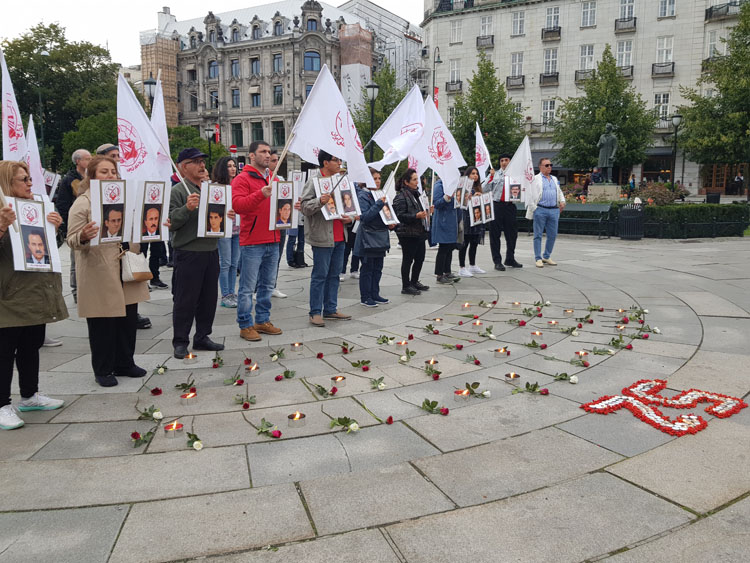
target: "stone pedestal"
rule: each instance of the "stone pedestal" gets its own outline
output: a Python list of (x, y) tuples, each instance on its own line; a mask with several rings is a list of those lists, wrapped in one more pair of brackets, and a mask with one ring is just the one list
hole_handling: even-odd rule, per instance
[(588, 191), (589, 193), (587, 200), (591, 202), (602, 201), (608, 201), (619, 200), (621, 190), (619, 185), (612, 183), (599, 183), (595, 184), (591, 184)]

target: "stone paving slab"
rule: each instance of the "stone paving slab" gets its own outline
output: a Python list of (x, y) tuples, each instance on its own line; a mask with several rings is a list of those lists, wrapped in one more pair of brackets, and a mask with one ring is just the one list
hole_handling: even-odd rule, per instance
[[(742, 308), (722, 297), (709, 292), (676, 292), (675, 296), (687, 303), (697, 315), (706, 316), (729, 317), (737, 317), (750, 318), (750, 314)], [(744, 276), (748, 278), (746, 270)]]
[(123, 521), (127, 514), (127, 506), (110, 506), (42, 512), (20, 512), (0, 514), (0, 560), (16, 563), (37, 563), (41, 561), (50, 561), (86, 563), (98, 563), (107, 560)]
[(748, 365), (748, 357), (744, 355), (705, 351), (701, 350), (683, 367), (670, 376), (670, 385), (676, 388), (683, 389), (695, 388), (710, 391), (741, 397), (750, 392), (750, 379), (747, 375)]
[[(208, 555), (260, 547), (265, 545), (299, 540), (312, 537), (313, 532), (301, 501), (294, 486), (290, 484), (263, 488), (139, 504), (132, 507), (109, 561), (113, 563), (146, 563)], [(175, 523), (174, 533), (167, 533), (169, 523)], [(154, 530), (154, 523), (162, 524)]]
[(723, 352), (735, 354), (743, 354), (750, 355), (750, 348), (748, 345), (747, 335), (750, 334), (750, 319), (705, 317), (702, 320), (705, 334), (701, 346), (701, 350), (717, 352)]
[(474, 563), (496, 563), (500, 561), (545, 562), (576, 562), (607, 553), (645, 537), (649, 537), (689, 521), (692, 516), (687, 512), (622, 481), (603, 474), (593, 474), (514, 498), (389, 526), (387, 531), (408, 563), (432, 563), (437, 553), (443, 561), (470, 561)]
[(27, 422), (24, 427), (15, 432), (4, 434), (2, 437), (0, 451), (0, 461), (4, 461), (25, 460), (30, 458), (41, 448), (67, 427), (62, 425), (31, 424)]

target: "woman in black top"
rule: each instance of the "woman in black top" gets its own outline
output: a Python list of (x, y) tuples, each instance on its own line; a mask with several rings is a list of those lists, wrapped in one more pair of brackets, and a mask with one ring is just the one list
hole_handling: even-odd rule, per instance
[(393, 208), (400, 222), (396, 230), (402, 250), (402, 263), (401, 267), (402, 287), (401, 294), (416, 295), (430, 288), (419, 282), (419, 277), (425, 257), (425, 241), (428, 234), (423, 222), (427, 215), (419, 200), (419, 176), (414, 169), (408, 168), (396, 183), (397, 194), (393, 202)]
[[(487, 273), (476, 265), (476, 254), (478, 246), (483, 241), (485, 230), (483, 223), (479, 223), (472, 227), (468, 209), (463, 210), (464, 234), (464, 244), (459, 249), (459, 266), (460, 264), (459, 276), (464, 277), (471, 277), (475, 274)], [(463, 175), (473, 179), (473, 183), (471, 195), (482, 195), (482, 188), (478, 170), (475, 166), (468, 166)], [(468, 250), (470, 267), (466, 268), (465, 262), (467, 250)]]

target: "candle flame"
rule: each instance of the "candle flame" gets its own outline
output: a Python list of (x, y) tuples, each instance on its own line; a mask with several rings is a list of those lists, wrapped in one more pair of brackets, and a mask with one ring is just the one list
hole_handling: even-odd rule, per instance
[(437, 361), (433, 358), (431, 358), (429, 362), (430, 365), (434, 365), (436, 362)]
[(184, 395), (183, 398), (187, 399), (195, 397), (198, 394), (196, 393), (188, 393)]
[(535, 336), (541, 336), (542, 334), (542, 332), (538, 331), (533, 331), (531, 334)]
[(554, 320), (552, 321), (548, 321), (548, 324), (553, 325), (557, 325), (558, 323), (559, 322)]
[(519, 377), (517, 373), (513, 372), (509, 372), (511, 373), (506, 374), (506, 377), (512, 379)]
[(301, 413), (298, 411), (297, 410), (294, 414), (293, 420), (299, 420), (301, 417)]
[(339, 382), (345, 379), (343, 376), (337, 376), (333, 378), (335, 380), (333, 381)]
[(405, 340), (403, 340), (398, 343), (398, 344), (402, 345), (406, 345), (407, 343), (407, 341)]
[(251, 372), (252, 371), (258, 370), (258, 364), (256, 363), (249, 368)]

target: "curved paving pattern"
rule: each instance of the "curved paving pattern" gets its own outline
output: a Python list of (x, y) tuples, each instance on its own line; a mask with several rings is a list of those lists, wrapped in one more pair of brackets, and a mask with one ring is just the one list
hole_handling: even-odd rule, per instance
[[(675, 438), (648, 426), (624, 410), (604, 416), (584, 412), (579, 406), (643, 379), (668, 379), (668, 394), (692, 387), (744, 398), (750, 390), (748, 335), (750, 331), (750, 246), (744, 240), (644, 241), (637, 243), (566, 236), (558, 238), (557, 268), (525, 268), (521, 271), (491, 272), (450, 287), (434, 287), (417, 299), (399, 295), (398, 250), (387, 258), (382, 290), (394, 303), (374, 310), (359, 307), (356, 280), (343, 281), (339, 305), (356, 319), (311, 329), (307, 321), (308, 270), (282, 269), (280, 286), (291, 297), (273, 302), (273, 320), (285, 334), (250, 345), (239, 338), (232, 311), (219, 308), (213, 336), (226, 344), (223, 367), (214, 370), (208, 353), (191, 367), (171, 357), (170, 292), (156, 292), (140, 311), (150, 316), (155, 327), (138, 333), (137, 362), (149, 371), (166, 361), (168, 372), (106, 390), (94, 385), (84, 323), (75, 318), (52, 326), (49, 333), (63, 337), (64, 347), (42, 350), (42, 390), (68, 400), (61, 411), (24, 413), (26, 428), (0, 434), (0, 559), (17, 562), (39, 560), (137, 562), (183, 560), (209, 555), (221, 561), (389, 562), (454, 561), (661, 561), (665, 552), (678, 561), (744, 561), (749, 543), (750, 505), (747, 454), (750, 449), (750, 408), (727, 419), (714, 419), (698, 408), (709, 426), (698, 434)], [(611, 356), (589, 355), (589, 369), (545, 358), (571, 359), (575, 350), (606, 346), (615, 333), (616, 309), (633, 305), (650, 310), (646, 321), (663, 332)], [(187, 450), (185, 437), (167, 440), (160, 429), (148, 447), (133, 448), (128, 435), (153, 426), (137, 419), (136, 406), (158, 405), (168, 421), (177, 416), (205, 442), (202, 452)], [(571, 326), (562, 309), (572, 307), (580, 317), (592, 303), (605, 307), (574, 337), (548, 328), (548, 320)], [(515, 393), (503, 375), (510, 370), (551, 390), (548, 396)], [(523, 328), (505, 322), (522, 314), (511, 301), (552, 303)], [(245, 411), (232, 400), (242, 388), (225, 386), (222, 381), (240, 373), (258, 402)], [(476, 380), (492, 397), (454, 403), (453, 390)], [(376, 342), (383, 334), (401, 339), (412, 333), (409, 349), (417, 353), (406, 366), (398, 361), (403, 350)], [(181, 406), (175, 384), (194, 377), (200, 393), (197, 405)], [(329, 429), (329, 420), (338, 416), (354, 417), (362, 429), (354, 435)], [(314, 390), (339, 374), (348, 378), (334, 398), (321, 398)], [(284, 434), (278, 441), (256, 433), (262, 417), (277, 424)], [(418, 408), (425, 397), (451, 408), (450, 416), (431, 415)], [(527, 349), (531, 330), (543, 330), (547, 350)], [(442, 377), (435, 382), (423, 372), (424, 360), (437, 358)], [(287, 415), (299, 409), (307, 415), (305, 428), (287, 428)], [(258, 376), (246, 377), (245, 356), (261, 365)], [(435, 317), (445, 318), (436, 336), (422, 330)], [(559, 371), (579, 375), (577, 386), (553, 378)], [(511, 355), (495, 359), (493, 348), (509, 345)], [(370, 379), (384, 377), (384, 391), (371, 390)], [(285, 347), (285, 358), (271, 362), (272, 348)], [(360, 359), (372, 362), (367, 373), (350, 365)], [(285, 369), (296, 371), (295, 378), (273, 381)], [(496, 341), (477, 335), (491, 325)], [(473, 326), (466, 314), (478, 314), (483, 326)], [(291, 342), (305, 342), (300, 354), (290, 351)], [(350, 354), (341, 353), (342, 340), (355, 345)], [(151, 397), (149, 387), (162, 387), (163, 395)], [(465, 362), (466, 355), (475, 355), (482, 365)], [(463, 344), (463, 350), (448, 350), (443, 344)], [(670, 418), (685, 412), (662, 408)], [(531, 241), (522, 237), (519, 245), (526, 251)], [(486, 250), (479, 264), (489, 270)], [(394, 425), (380, 423), (392, 415)]]

